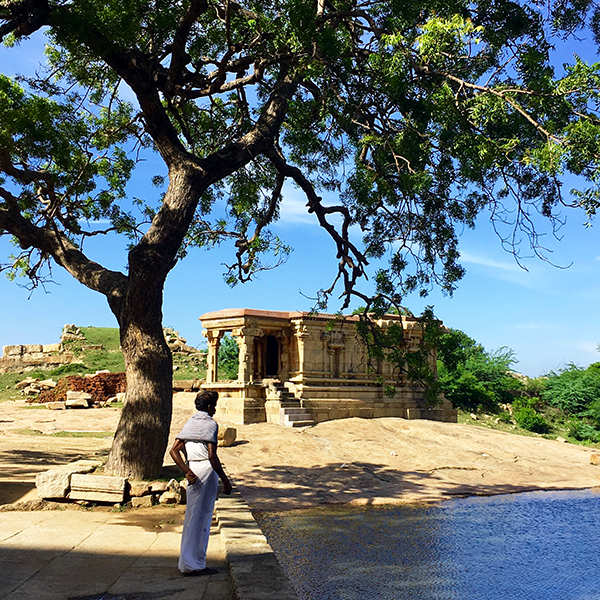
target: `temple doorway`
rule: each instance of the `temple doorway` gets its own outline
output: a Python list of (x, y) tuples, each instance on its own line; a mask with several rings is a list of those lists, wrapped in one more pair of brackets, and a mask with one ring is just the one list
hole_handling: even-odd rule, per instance
[(266, 336), (265, 377), (276, 377), (279, 372), (279, 344), (277, 338), (271, 335)]

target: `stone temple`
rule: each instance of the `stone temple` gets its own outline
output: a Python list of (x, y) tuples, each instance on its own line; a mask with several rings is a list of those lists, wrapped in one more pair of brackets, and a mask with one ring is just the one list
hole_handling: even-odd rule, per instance
[[(357, 336), (356, 328), (357, 316), (342, 317), (319, 313), (271, 311), (248, 309), (229, 309), (204, 314), (200, 318), (208, 344), (206, 380), (202, 388), (219, 391), (217, 418), (240, 424), (268, 422), (292, 426), (300, 426), (329, 420), (352, 417), (372, 418), (381, 417), (396, 417), (456, 422), (456, 412), (447, 399), (437, 406), (428, 406), (425, 401), (423, 388), (405, 381), (399, 385), (393, 376), (390, 364), (379, 364), (378, 369), (384, 380), (383, 384), (368, 368), (366, 345)], [(220, 341), (225, 333), (229, 333), (237, 342), (239, 349), (238, 380), (219, 380), (217, 358)], [(375, 322), (382, 328), (401, 321), (408, 345), (417, 346), (422, 336), (422, 330), (417, 320), (408, 316), (386, 315)], [(389, 384), (396, 385), (397, 393), (392, 399), (384, 394), (384, 387)]]

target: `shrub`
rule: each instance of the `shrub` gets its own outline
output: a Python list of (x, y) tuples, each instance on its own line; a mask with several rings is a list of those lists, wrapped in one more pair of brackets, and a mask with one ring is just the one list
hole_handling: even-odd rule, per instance
[(568, 435), (580, 441), (600, 442), (600, 432), (591, 425), (575, 419), (568, 424)]
[(530, 406), (524, 406), (514, 412), (513, 415), (515, 420), (520, 427), (529, 431), (542, 434), (545, 433), (549, 433), (551, 429), (550, 425), (543, 416), (535, 411), (535, 409)]
[(509, 412), (503, 411), (498, 415), (498, 418), (499, 422), (506, 423), (508, 424), (512, 422), (512, 418)]

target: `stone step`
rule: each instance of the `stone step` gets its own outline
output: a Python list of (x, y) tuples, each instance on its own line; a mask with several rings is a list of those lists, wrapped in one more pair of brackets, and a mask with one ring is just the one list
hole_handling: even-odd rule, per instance
[(286, 407), (284, 410), (284, 414), (287, 415), (308, 414), (306, 410), (304, 408), (298, 407)]
[(293, 427), (304, 427), (314, 425), (314, 422), (308, 412), (302, 407), (297, 406), (295, 407), (282, 408), (281, 413), (281, 422), (284, 426)]
[(289, 422), (288, 426), (296, 428), (297, 427), (305, 427), (312, 426), (315, 424), (313, 420), (308, 420), (304, 421), (297, 421)]
[(290, 414), (285, 414), (283, 419), (289, 422), (296, 421), (301, 421), (310, 419), (310, 415), (304, 412), (300, 413)]

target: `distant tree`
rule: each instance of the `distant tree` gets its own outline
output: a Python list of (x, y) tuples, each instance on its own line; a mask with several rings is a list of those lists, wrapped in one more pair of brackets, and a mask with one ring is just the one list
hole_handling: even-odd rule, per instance
[[(127, 374), (127, 397), (106, 470), (134, 477), (154, 477), (164, 456), (171, 415), (172, 359), (162, 332), (162, 297), (167, 274), (192, 246), (208, 246), (232, 239), (236, 253), (225, 275), (230, 284), (251, 279), (257, 271), (282, 263), (289, 248), (266, 228), (278, 217), (282, 186), (289, 179), (305, 193), (308, 210), (332, 237), (340, 264), (331, 286), (316, 293), (321, 309), (334, 293), (341, 293), (343, 311), (355, 296), (371, 312), (400, 306), (404, 294), (417, 290), (425, 294), (433, 284), (450, 293), (462, 275), (456, 233), (487, 207), (496, 218), (513, 219), (507, 242), (518, 248), (521, 234), (529, 237), (535, 252), (543, 253), (532, 218), (538, 212), (552, 220), (562, 202), (561, 175), (571, 171), (584, 181), (574, 200), (593, 216), (598, 205), (598, 113), (599, 68), (576, 59), (572, 65), (556, 72), (550, 61), (552, 46), (590, 24), (595, 33), (600, 21), (595, 3), (584, 0), (516, 3), (512, 0), (418, 0), (409, 3), (396, 0), (187, 0), (183, 1), (147, 0), (5, 0), (0, 3), (0, 39), (27, 53), (27, 36), (43, 29), (49, 40), (47, 72), (17, 81), (0, 77), (0, 232), (12, 236), (19, 249), (6, 265), (12, 274), (23, 274), (39, 285), (50, 262), (63, 267), (84, 285), (104, 295), (118, 323)], [(131, 198), (126, 187), (140, 149), (157, 152), (169, 172), (160, 201)], [(115, 271), (90, 260), (83, 250), (86, 239), (113, 231), (130, 237), (126, 272)], [(389, 267), (375, 272), (373, 295), (359, 289), (371, 260), (389, 257)], [(323, 192), (338, 193), (341, 201), (333, 207), (321, 201)], [(350, 234), (359, 228), (363, 240), (355, 241)]]
[(484, 347), (460, 330), (452, 329), (440, 337), (438, 348), (438, 372), (440, 389), (456, 408), (473, 411), (481, 407), (486, 410), (496, 411), (499, 403), (511, 402), (513, 398), (512, 392), (523, 386), (512, 374), (512, 365), (516, 362), (513, 351), (507, 348), (501, 348), (494, 352), (486, 352)]
[(560, 408), (566, 415), (575, 416), (591, 417), (600, 428), (600, 363), (595, 363), (584, 369), (571, 363), (557, 373), (552, 371), (547, 377), (545, 388), (540, 395), (547, 404)]
[(225, 379), (237, 379), (239, 366), (239, 348), (235, 340), (229, 335), (224, 335), (220, 342), (218, 354), (218, 364), (219, 378), (222, 374)]

